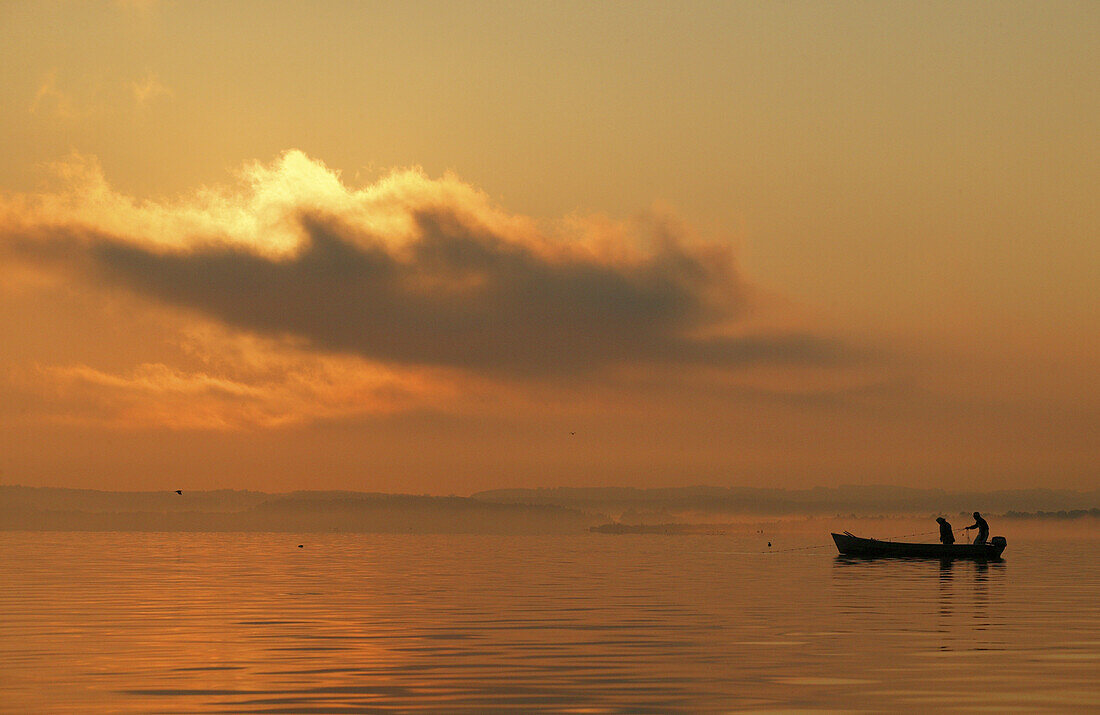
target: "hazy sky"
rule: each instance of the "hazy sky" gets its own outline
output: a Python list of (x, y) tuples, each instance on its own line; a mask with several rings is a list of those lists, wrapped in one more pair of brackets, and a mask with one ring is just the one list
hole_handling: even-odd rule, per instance
[(1100, 5), (1094, 2), (565, 3), (136, 2), (0, 3), (0, 482), (106, 488), (331, 488), (460, 494), (498, 486), (890, 483), (923, 486), (1095, 488), (1100, 479)]

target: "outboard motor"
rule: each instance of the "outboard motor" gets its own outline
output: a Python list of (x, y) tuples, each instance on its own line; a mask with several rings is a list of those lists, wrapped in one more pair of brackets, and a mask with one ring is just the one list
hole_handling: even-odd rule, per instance
[(991, 545), (997, 547), (1004, 547), (1007, 545), (1007, 541), (1005, 537), (1001, 536), (994, 536), (991, 540)]

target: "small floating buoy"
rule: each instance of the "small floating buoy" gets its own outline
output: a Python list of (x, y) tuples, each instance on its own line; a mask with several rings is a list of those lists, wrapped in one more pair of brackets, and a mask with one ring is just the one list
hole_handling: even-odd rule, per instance
[(304, 546), (303, 544), (299, 544), (298, 547), (299, 548), (303, 548)]
[(773, 545), (772, 544), (769, 540), (768, 544), (767, 544), (769, 548)]
[(175, 489), (175, 493), (179, 494), (177, 495), (182, 495), (182, 491), (181, 489), (177, 489), (176, 491)]

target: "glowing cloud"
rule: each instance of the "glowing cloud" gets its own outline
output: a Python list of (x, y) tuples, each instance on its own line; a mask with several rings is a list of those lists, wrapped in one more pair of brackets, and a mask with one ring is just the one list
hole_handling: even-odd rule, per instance
[(672, 222), (655, 220), (613, 226), (576, 219), (549, 230), (494, 207), (485, 195), (451, 176), (433, 181), (417, 170), (397, 171), (365, 189), (348, 189), (334, 171), (296, 151), (286, 152), (272, 166), (252, 165), (242, 172), (243, 190), (205, 189), (188, 200), (143, 203), (112, 190), (93, 161), (77, 160), (60, 168), (69, 185), (59, 192), (11, 198), (0, 210), (8, 241), (19, 253), (66, 265), (84, 277), (109, 283), (250, 332), (303, 339), (318, 348), (390, 364), (455, 367), (482, 374), (562, 374), (639, 364), (703, 365), (722, 368), (762, 364), (823, 365), (842, 360), (840, 345), (812, 334), (744, 329), (742, 320), (750, 308), (749, 291), (728, 248), (689, 241)]

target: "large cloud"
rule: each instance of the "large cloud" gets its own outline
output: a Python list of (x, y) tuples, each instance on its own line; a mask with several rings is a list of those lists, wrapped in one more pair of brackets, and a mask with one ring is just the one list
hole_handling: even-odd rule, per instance
[(22, 246), (132, 291), (255, 333), (301, 338), (323, 350), (349, 353), (391, 364), (453, 366), (484, 374), (553, 374), (581, 372), (614, 365), (679, 364), (729, 368), (751, 364), (833, 364), (842, 357), (836, 342), (806, 333), (743, 329), (739, 324), (751, 307), (750, 292), (727, 248), (690, 241), (668, 223), (657, 220), (630, 225), (574, 219), (548, 230), (494, 208), (484, 195), (450, 176), (431, 181), (417, 171), (399, 172), (364, 190), (348, 190), (333, 171), (292, 151), (270, 167), (252, 166), (244, 193), (205, 192), (188, 201), (173, 204), (141, 203), (113, 192), (94, 169), (78, 172), (83, 188), (7, 202), (5, 224)]

